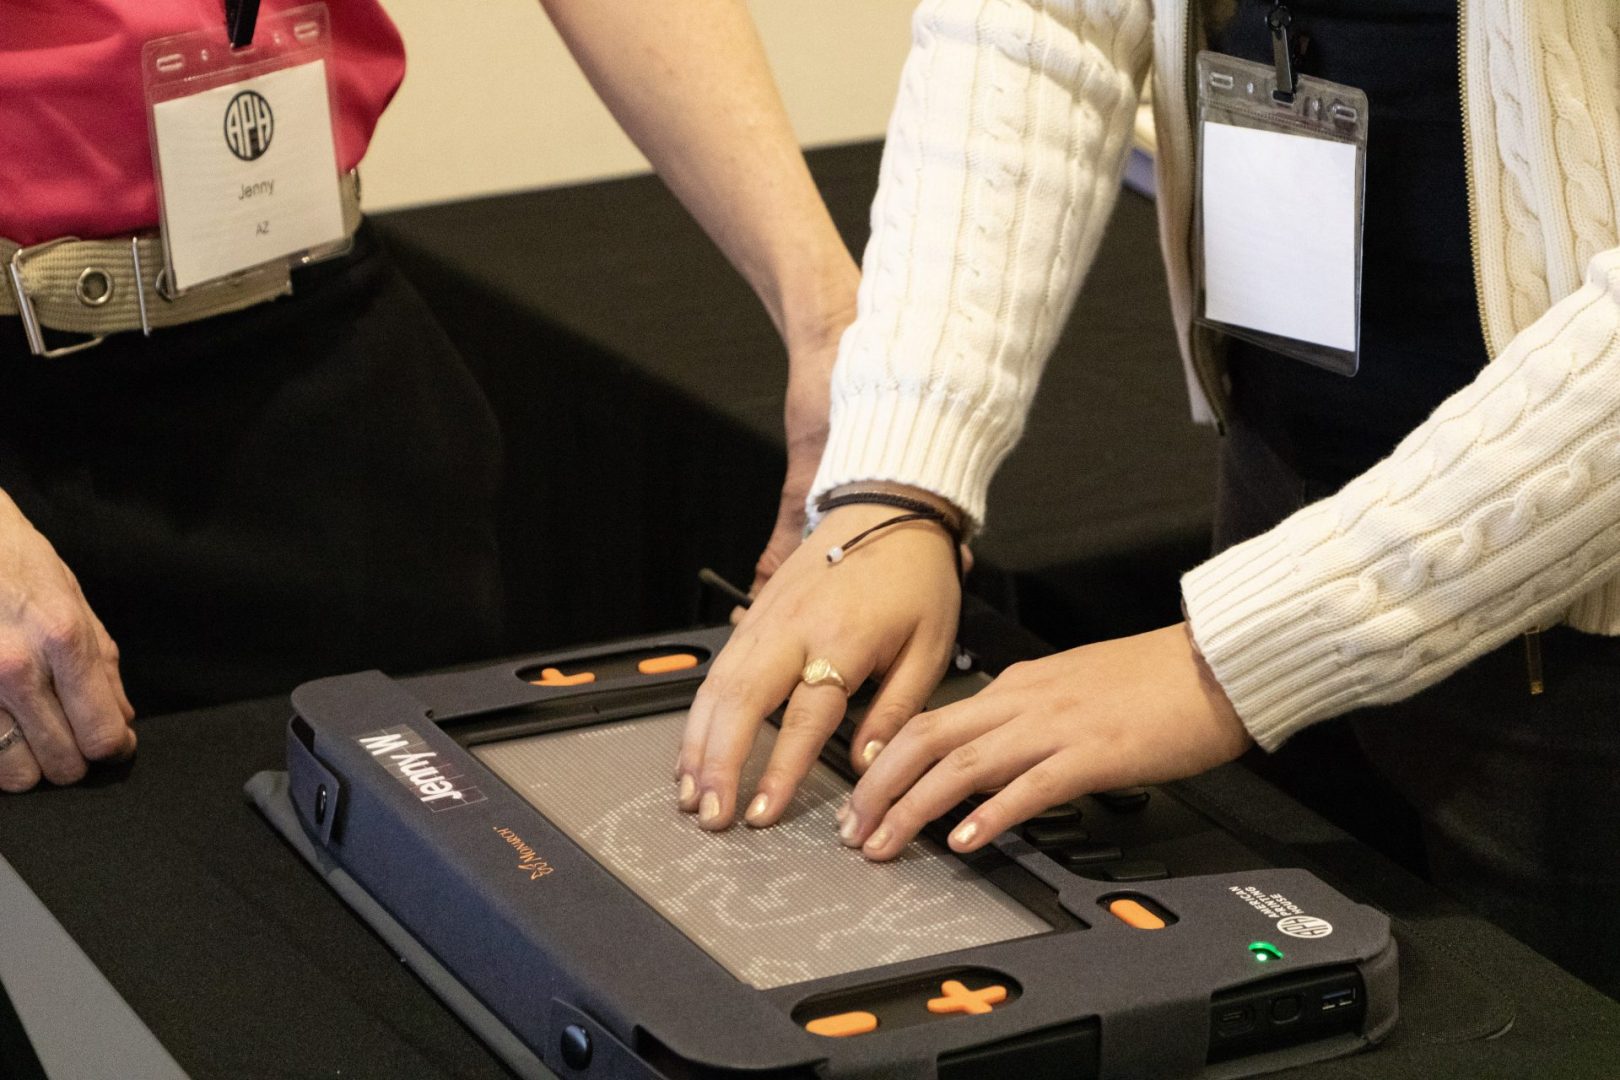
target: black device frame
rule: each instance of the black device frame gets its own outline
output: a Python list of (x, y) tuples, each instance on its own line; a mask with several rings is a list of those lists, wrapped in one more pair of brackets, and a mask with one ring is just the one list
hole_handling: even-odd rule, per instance
[[(1075, 876), (1011, 833), (969, 862), (1058, 929), (1048, 933), (764, 991), (740, 982), (466, 751), (467, 745), (684, 708), (730, 630), (718, 628), (566, 651), (459, 672), (396, 681), (376, 671), (316, 681), (294, 691), (285, 783), (256, 783), (255, 798), (284, 800), (314, 848), (314, 862), (363, 890), (519, 1042), (561, 1075), (959, 1078), (1015, 1069), (1025, 1077), (1244, 1076), (1355, 1051), (1381, 1038), (1395, 1022), (1395, 949), (1386, 916), (1349, 900), (1303, 870), (1274, 869), (1122, 885)], [(837, 1040), (808, 1033), (806, 1016), (845, 1008), (900, 1009), (943, 979), (978, 972), (1009, 984), (1015, 1000), (988, 1015), (885, 1024), (871, 1034)], [(440, 811), (375, 760), (359, 738), (402, 728), (433, 752), (464, 797)], [(1258, 966), (1245, 942), (1275, 935), (1274, 919), (1258, 917), (1244, 890), (1331, 920), (1332, 932), (1318, 939), (1290, 939), (1287, 961)], [(1172, 915), (1172, 925), (1154, 932), (1134, 929), (1109, 914), (1106, 904), (1125, 895)], [(545, 666), (602, 669), (598, 682), (577, 686), (534, 686), (527, 678)], [(650, 676), (635, 674), (636, 658), (678, 652), (700, 657), (690, 670)], [(1269, 1011), (1296, 997), (1304, 1005), (1297, 1022), (1271, 1023)], [(498, 830), (514, 835), (550, 869), (539, 876)], [(1322, 1008), (1347, 995), (1353, 1009)], [(826, 760), (847, 775), (847, 764), (830, 752)], [(1230, 1021), (1247, 1009), (1249, 1027)]]

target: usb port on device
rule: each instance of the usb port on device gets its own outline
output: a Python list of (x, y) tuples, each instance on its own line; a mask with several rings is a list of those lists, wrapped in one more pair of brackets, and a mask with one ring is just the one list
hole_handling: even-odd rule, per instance
[(1354, 987), (1349, 987), (1335, 990), (1323, 994), (1321, 1000), (1321, 1011), (1326, 1012), (1353, 1004), (1356, 998), (1356, 991)]

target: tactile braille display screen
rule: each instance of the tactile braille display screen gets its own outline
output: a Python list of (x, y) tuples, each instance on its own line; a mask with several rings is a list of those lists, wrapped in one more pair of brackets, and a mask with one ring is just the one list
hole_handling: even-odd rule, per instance
[[(738, 978), (762, 990), (1046, 932), (1050, 926), (934, 843), (920, 839), (895, 861), (877, 865), (837, 843), (836, 809), (850, 791), (848, 783), (819, 761), (778, 826), (757, 830), (740, 825), (720, 834), (700, 831), (693, 816), (678, 812), (671, 775), (687, 714), (681, 711), (474, 746), (472, 752), (585, 850)], [(766, 725), (745, 770), (742, 791), (750, 795), (774, 744), (775, 728)]]

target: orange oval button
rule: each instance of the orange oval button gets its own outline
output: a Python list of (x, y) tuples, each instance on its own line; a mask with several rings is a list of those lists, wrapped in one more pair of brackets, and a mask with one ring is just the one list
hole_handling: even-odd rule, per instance
[(686, 670), (697, 666), (699, 662), (696, 656), (689, 654), (671, 654), (662, 656), (648, 658), (638, 662), (638, 671), (644, 675), (654, 675)]
[(1147, 930), (1163, 929), (1167, 925), (1163, 919), (1136, 900), (1121, 898), (1110, 903), (1108, 909), (1111, 914), (1135, 928)]
[(873, 1013), (862, 1011), (852, 1011), (811, 1020), (805, 1024), (806, 1030), (813, 1034), (829, 1037), (847, 1037), (871, 1032), (878, 1027), (878, 1019)]

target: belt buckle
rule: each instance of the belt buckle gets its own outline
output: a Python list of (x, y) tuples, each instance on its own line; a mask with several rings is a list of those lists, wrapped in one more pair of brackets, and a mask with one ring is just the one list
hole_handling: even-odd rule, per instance
[(22, 325), (30, 350), (34, 356), (52, 359), (94, 348), (105, 341), (106, 335), (92, 335), (86, 340), (55, 348), (46, 348), (42, 330), (23, 279), (23, 270), (28, 260), (64, 243), (77, 241), (77, 237), (68, 236), (27, 247), (17, 248), (9, 262), (9, 277)]

